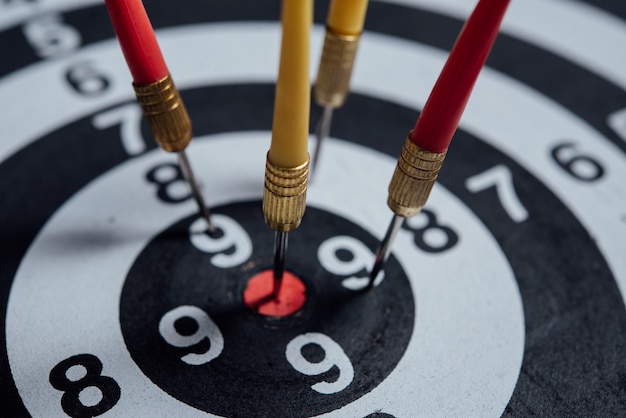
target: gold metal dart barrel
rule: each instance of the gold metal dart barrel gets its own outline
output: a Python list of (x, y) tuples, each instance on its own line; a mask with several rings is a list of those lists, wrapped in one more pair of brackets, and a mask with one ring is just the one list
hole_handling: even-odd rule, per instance
[(414, 144), (409, 131), (402, 150), (396, 168), (389, 186), (388, 206), (396, 215), (407, 218), (416, 215), (422, 209), (426, 202), (442, 166), (446, 153), (436, 153), (425, 150)]
[(309, 169), (309, 158), (306, 162), (299, 166), (291, 168), (285, 168), (274, 165), (267, 158), (264, 184), (263, 209), (266, 224), (275, 231), (280, 232), (290, 232), (298, 227), (304, 214), (306, 205), (306, 197)]
[(138, 101), (142, 108), (155, 140), (162, 149), (169, 152), (176, 152), (183, 151), (191, 141), (192, 135), (191, 122), (186, 109), (177, 89), (174, 84), (172, 79), (169, 75), (164, 78), (151, 84), (139, 86), (133, 85)]
[(360, 37), (360, 35), (344, 35), (335, 33), (331, 28), (327, 27), (318, 74), (314, 89), (314, 97), (316, 102), (321, 106), (335, 108), (342, 106), (349, 92), (350, 79)]

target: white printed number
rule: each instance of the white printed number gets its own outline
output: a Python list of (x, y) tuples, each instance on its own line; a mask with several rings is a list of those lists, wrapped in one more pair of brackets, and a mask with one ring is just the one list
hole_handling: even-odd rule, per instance
[[(224, 340), (222, 334), (217, 326), (205, 311), (195, 306), (184, 305), (167, 312), (162, 318), (159, 324), (159, 331), (163, 339), (172, 346), (184, 348), (194, 346), (206, 338), (210, 343), (209, 349), (204, 353), (199, 354), (195, 353), (187, 354), (180, 358), (184, 362), (191, 365), (200, 365), (208, 363), (220, 355), (224, 347)], [(196, 331), (190, 335), (183, 335), (177, 331), (175, 324), (178, 321), (186, 318), (195, 321), (197, 325)]]
[[(344, 288), (355, 291), (363, 289), (368, 285), (369, 281), (367, 273), (368, 269), (372, 266), (375, 256), (362, 242), (350, 236), (337, 236), (328, 239), (322, 243), (318, 249), (318, 258), (321, 264), (328, 272), (342, 276), (351, 276), (341, 281)], [(379, 285), (384, 279), (384, 271), (381, 271), (374, 281), (375, 286)], [(341, 252), (345, 255), (344, 259), (340, 258)], [(362, 272), (363, 276), (359, 277), (355, 275)]]
[[(310, 387), (320, 394), (332, 394), (342, 391), (350, 385), (354, 378), (354, 369), (350, 360), (341, 347), (329, 337), (320, 333), (307, 333), (296, 337), (288, 343), (285, 354), (287, 360), (296, 371), (308, 376), (316, 376), (328, 372), (336, 366), (339, 372), (338, 378), (332, 382), (323, 381), (314, 384)], [(195, 306), (183, 305), (166, 313), (159, 322), (159, 333), (166, 342), (174, 347), (187, 348), (195, 346), (207, 338), (210, 344), (208, 350), (203, 353), (190, 353), (181, 357), (182, 361), (190, 365), (197, 366), (209, 363), (220, 355), (224, 348), (224, 338), (218, 327), (205, 311)], [(302, 353), (303, 348), (308, 345), (316, 345), (323, 350), (324, 356), (321, 361), (313, 362), (305, 358)], [(176, 326), (177, 322), (185, 319), (195, 321), (195, 332), (189, 334), (180, 332)]]
[(76, 29), (63, 23), (60, 15), (44, 15), (33, 20), (25, 24), (23, 31), (26, 38), (34, 49), (38, 56), (45, 58), (50, 58), (66, 54), (78, 48), (81, 43), (81, 35)]
[(465, 185), (468, 190), (475, 193), (485, 190), (491, 187), (495, 187), (497, 195), (504, 209), (512, 220), (517, 223), (527, 220), (529, 215), (527, 210), (518, 198), (514, 188), (512, 175), (509, 168), (503, 165), (498, 165), (482, 173), (473, 176), (466, 179)]
[(146, 150), (146, 144), (141, 132), (141, 122), (143, 115), (140, 107), (133, 103), (120, 106), (96, 115), (94, 117), (92, 121), (94, 126), (99, 129), (106, 129), (120, 124), (120, 136), (122, 144), (127, 154), (132, 156), (140, 154)]
[[(314, 384), (311, 388), (321, 394), (331, 394), (339, 392), (348, 387), (354, 378), (354, 370), (350, 360), (341, 347), (329, 337), (323, 334), (317, 333), (306, 333), (295, 338), (289, 342), (286, 348), (286, 357), (288, 361), (294, 369), (303, 374), (309, 376), (316, 376), (327, 372), (336, 366), (339, 370), (339, 377), (333, 382), (322, 381)], [(324, 358), (318, 362), (312, 362), (306, 359), (302, 353), (302, 349), (309, 344), (318, 345), (324, 352)]]
[[(214, 213), (211, 217), (212, 224), (220, 230), (221, 234), (215, 237), (210, 236), (207, 232), (207, 226), (205, 218), (200, 218), (191, 224), (189, 229), (190, 239), (195, 248), (201, 251), (212, 254), (219, 253), (213, 256), (210, 260), (213, 265), (220, 268), (230, 268), (243, 263), (252, 255), (252, 243), (250, 238), (244, 229), (234, 220), (226, 216)], [(231, 254), (224, 254), (224, 252), (232, 250)]]

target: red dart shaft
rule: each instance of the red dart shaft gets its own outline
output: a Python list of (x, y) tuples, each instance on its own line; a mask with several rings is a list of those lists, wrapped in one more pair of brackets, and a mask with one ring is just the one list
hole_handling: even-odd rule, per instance
[(373, 286), (389, 255), (394, 238), (401, 226), (404, 218), (416, 215), (425, 205), (442, 166), (448, 147), (460, 120), (478, 75), (485, 62), (498, 33), (499, 27), (510, 0), (480, 0), (462, 30), (413, 130), (409, 134), (405, 142), (389, 187), (388, 205), (395, 215), (377, 251), (374, 264), (369, 279), (369, 288)]
[(141, 0), (104, 0), (114, 29), (133, 78), (133, 87), (155, 140), (164, 151), (177, 153), (183, 174), (191, 188), (192, 194), (202, 215), (206, 220), (209, 232), (215, 230), (210, 219), (210, 215), (186, 154), (185, 150), (192, 138), (191, 121), (178, 91), (169, 73), (148, 16)]
[(462, 30), (411, 134), (412, 141), (418, 146), (430, 152), (441, 153), (446, 151), (455, 132), (477, 78), (486, 60), (498, 33), (499, 27), (510, 0), (480, 0)]
[(158, 44), (151, 24), (141, 0), (104, 0), (115, 32), (119, 40), (124, 55), (132, 75), (135, 85), (146, 85), (162, 79), (168, 75), (168, 70)]

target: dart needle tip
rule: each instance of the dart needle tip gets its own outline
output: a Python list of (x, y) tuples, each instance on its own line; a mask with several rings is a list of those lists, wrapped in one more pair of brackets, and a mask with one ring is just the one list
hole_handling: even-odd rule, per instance
[(191, 189), (192, 195), (198, 206), (201, 214), (207, 223), (207, 229), (210, 234), (217, 233), (217, 229), (211, 221), (211, 215), (206, 205), (199, 186), (192, 169), (186, 154), (184, 150), (177, 152), (180, 164), (183, 174)]
[(207, 223), (207, 233), (208, 231), (209, 235), (214, 236), (218, 234), (218, 230), (216, 226), (211, 223), (210, 215), (205, 213), (204, 212), (203, 217)]
[(311, 162), (311, 178), (313, 174), (318, 163), (322, 145), (325, 140), (329, 135), (333, 112), (333, 107), (329, 106), (325, 106), (321, 117), (316, 127), (316, 137), (317, 139), (313, 155)]
[(275, 234), (274, 248), (273, 285), (272, 297), (277, 300), (281, 288), (285, 264), (285, 258), (287, 247), (287, 232), (277, 232)]
[(379, 279), (380, 273), (383, 269), (385, 263), (389, 256), (392, 245), (399, 230), (404, 220), (404, 218), (395, 214), (389, 225), (385, 235), (376, 253), (374, 264), (370, 273), (367, 289), (370, 289), (378, 284), (376, 279)]

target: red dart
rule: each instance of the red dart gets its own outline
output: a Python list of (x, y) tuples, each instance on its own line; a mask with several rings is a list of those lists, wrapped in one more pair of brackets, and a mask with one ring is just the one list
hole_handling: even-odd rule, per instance
[(142, 85), (153, 83), (166, 77), (169, 73), (151, 24), (141, 0), (104, 0), (115, 32), (119, 40), (121, 47), (135, 84)]
[(379, 247), (369, 279), (371, 288), (389, 255), (393, 241), (405, 218), (417, 215), (425, 205), (443, 163), (448, 147), (457, 127), (477, 78), (487, 58), (498, 33), (501, 22), (511, 0), (480, 0), (462, 30), (413, 130), (409, 134), (405, 142), (395, 171), (389, 186), (388, 206), (395, 214)]
[(105, 0), (105, 4), (125, 58), (133, 78), (133, 87), (156, 142), (165, 151), (177, 153), (182, 171), (191, 188), (192, 194), (210, 231), (216, 230), (210, 220), (210, 213), (207, 208), (186, 155), (185, 150), (192, 138), (191, 122), (183, 102), (175, 86), (167, 68), (150, 21), (141, 0)]
[(418, 146), (425, 150), (437, 153), (441, 153), (446, 151), (456, 130), (474, 85), (497, 36), (500, 24), (511, 0), (480, 0), (461, 32), (436, 83), (412, 132), (411, 139)]

